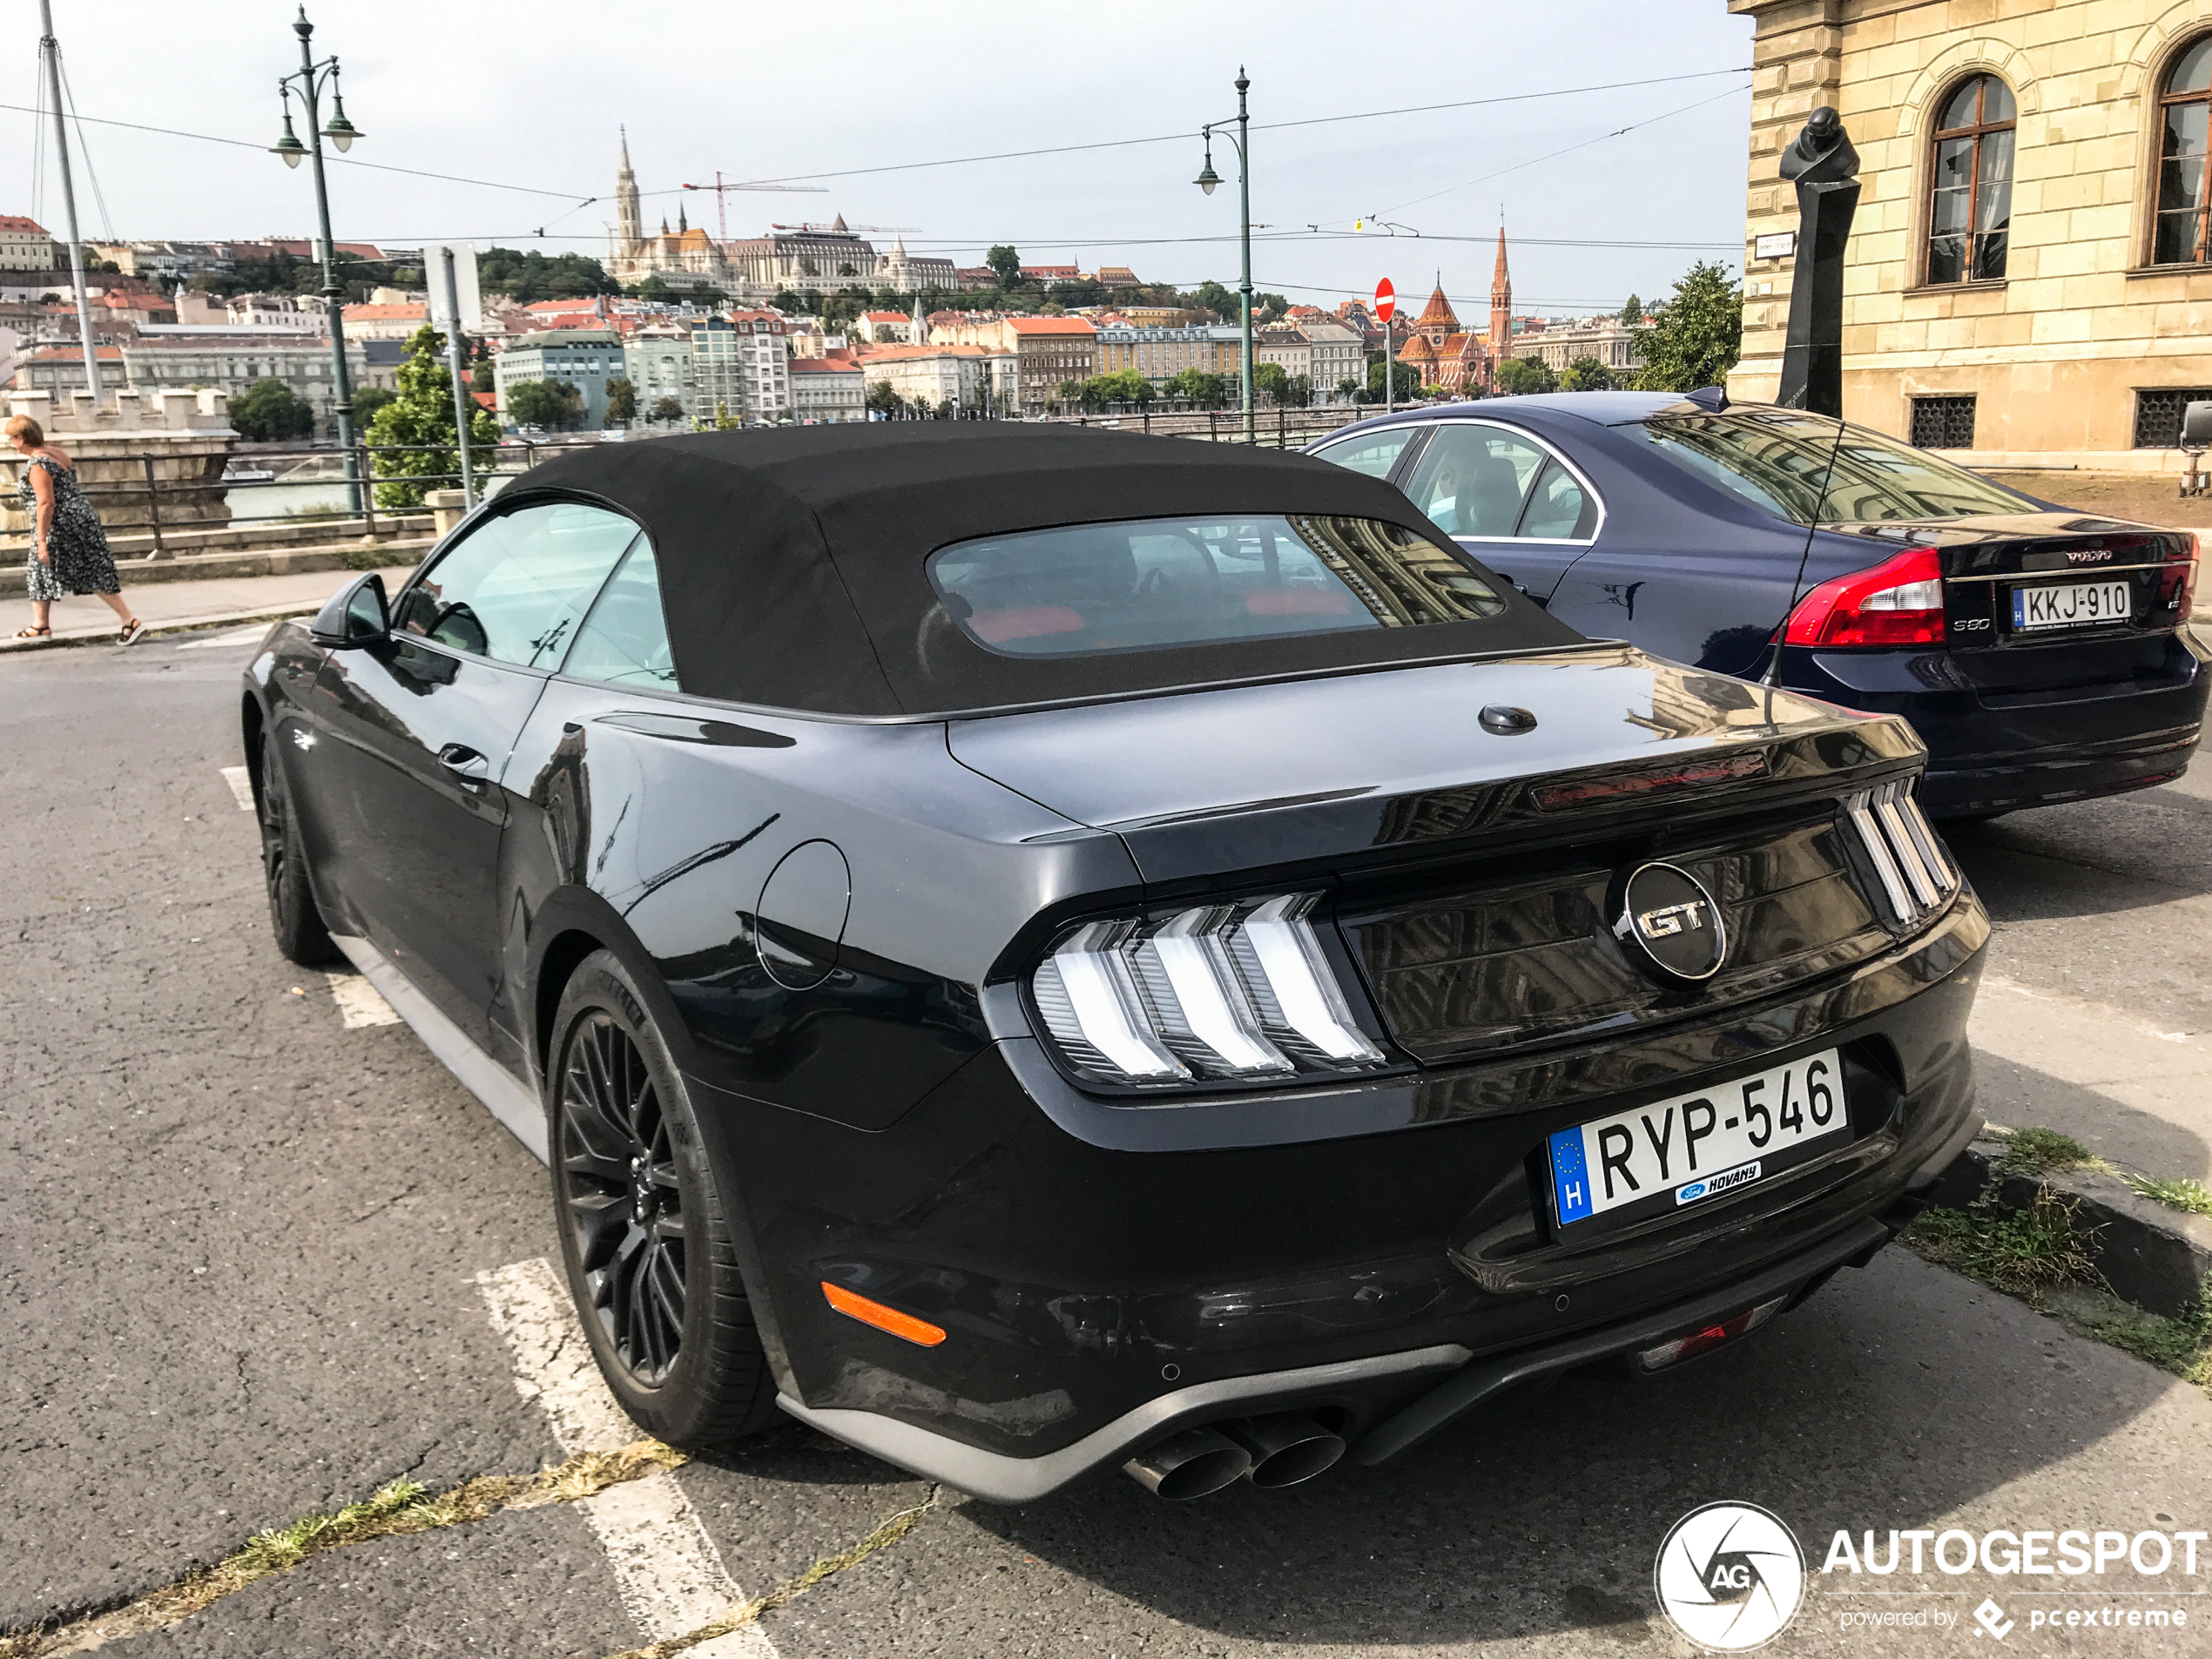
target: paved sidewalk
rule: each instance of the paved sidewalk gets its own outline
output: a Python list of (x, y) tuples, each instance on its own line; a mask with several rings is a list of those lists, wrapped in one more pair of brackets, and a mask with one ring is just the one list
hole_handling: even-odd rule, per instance
[[(312, 612), (357, 574), (350, 571), (320, 571), (132, 586), (125, 570), (124, 593), (132, 608), (152, 632), (162, 632)], [(30, 602), (22, 597), (0, 598), (0, 651), (115, 640), (118, 619), (96, 596), (79, 596), (57, 602), (51, 609), (52, 640), (15, 640), (16, 631), (31, 624)], [(382, 571), (388, 590), (394, 590), (415, 567), (408, 565)]]

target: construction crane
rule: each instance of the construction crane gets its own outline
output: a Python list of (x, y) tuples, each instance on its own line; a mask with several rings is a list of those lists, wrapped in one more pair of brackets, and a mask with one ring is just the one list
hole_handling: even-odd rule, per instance
[(683, 184), (679, 188), (688, 192), (713, 192), (718, 197), (718, 226), (720, 240), (728, 241), (726, 221), (726, 193), (732, 192), (749, 192), (796, 193), (828, 193), (826, 186), (724, 182), (721, 172), (718, 169), (713, 185)]

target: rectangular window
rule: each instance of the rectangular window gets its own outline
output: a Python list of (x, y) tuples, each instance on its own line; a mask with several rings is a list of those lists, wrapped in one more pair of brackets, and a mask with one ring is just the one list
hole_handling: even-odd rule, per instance
[(2179, 448), (2182, 419), (2187, 405), (2192, 401), (2212, 401), (2212, 388), (2138, 388), (2133, 446), (2138, 448), (2171, 449)]
[(1910, 442), (1916, 448), (1929, 449), (1972, 449), (1974, 446), (1975, 395), (1917, 396), (1912, 400)]

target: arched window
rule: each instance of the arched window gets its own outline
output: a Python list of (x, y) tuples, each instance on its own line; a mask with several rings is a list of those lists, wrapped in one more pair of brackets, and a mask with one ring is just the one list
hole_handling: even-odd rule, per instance
[(1958, 84), (1940, 105), (1933, 139), (1926, 282), (1932, 285), (2002, 279), (2005, 275), (2013, 165), (2015, 104), (2008, 87), (1993, 75), (1977, 75)]
[(2201, 263), (2212, 258), (2207, 234), (2208, 177), (2208, 110), (2212, 108), (2212, 35), (2191, 44), (2173, 63), (2161, 95), (2160, 173), (2152, 253), (2154, 265)]

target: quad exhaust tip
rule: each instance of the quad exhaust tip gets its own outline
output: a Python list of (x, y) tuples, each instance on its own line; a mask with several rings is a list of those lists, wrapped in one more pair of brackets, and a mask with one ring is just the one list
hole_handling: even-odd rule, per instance
[(1335, 1465), (1347, 1448), (1344, 1439), (1306, 1413), (1285, 1413), (1227, 1421), (1216, 1426), (1187, 1429), (1157, 1444), (1124, 1463), (1125, 1471), (1159, 1497), (1177, 1501), (1196, 1500), (1245, 1478), (1257, 1487), (1271, 1489), (1292, 1486), (1314, 1478)]

